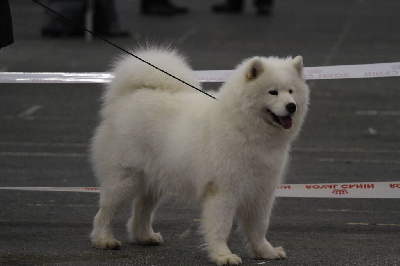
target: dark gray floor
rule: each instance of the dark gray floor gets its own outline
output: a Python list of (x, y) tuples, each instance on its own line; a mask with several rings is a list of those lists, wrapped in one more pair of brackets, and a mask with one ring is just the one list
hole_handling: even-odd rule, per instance
[[(400, 3), (394, 0), (322, 1), (313, 0), (297, 1), (293, 0), (277, 1), (272, 18), (256, 16), (249, 0), (244, 15), (214, 15), (208, 10), (215, 1), (174, 1), (191, 8), (191, 14), (171, 18), (138, 16), (138, 1), (117, 0), (122, 23), (131, 33), (130, 39), (112, 39), (122, 47), (133, 47), (136, 42), (172, 43), (186, 54), (195, 70), (231, 69), (244, 58), (255, 55), (271, 55), (282, 56), (302, 54), (306, 66), (395, 62), (400, 60)], [(124, 226), (130, 211), (128, 207), (119, 215), (116, 225), (116, 236), (125, 243), (120, 251), (100, 251), (93, 248), (88, 240), (92, 219), (97, 210), (98, 194), (42, 192), (0, 191), (0, 265), (210, 265), (202, 246), (202, 239), (197, 233), (199, 210), (192, 206), (174, 206), (167, 204), (160, 207), (154, 222), (155, 230), (162, 232), (165, 241), (164, 245), (148, 247), (129, 244)], [(292, 158), (286, 181), (292, 183), (379, 181), (398, 181), (400, 176), (400, 95), (399, 78), (379, 78), (381, 79), (327, 80), (309, 82), (312, 90), (310, 111), (303, 131), (292, 152)], [(87, 144), (97, 123), (101, 85), (45, 84), (0, 84), (0, 186), (96, 186), (87, 157)], [(253, 260), (244, 247), (241, 234), (235, 231), (230, 239), (232, 250), (241, 256), (245, 265), (400, 265), (400, 203), (398, 199), (314, 199), (280, 198), (277, 202), (268, 236), (271, 243), (286, 248), (288, 258), (283, 261), (269, 261)], [(120, 52), (99, 39), (87, 44), (81, 39), (44, 39), (40, 38), (41, 8), (30, 1), (11, 0), (16, 43), (0, 51), (0, 71), (71, 71), (107, 71), (111, 61)], [(215, 88), (218, 84), (206, 84), (205, 88)]]

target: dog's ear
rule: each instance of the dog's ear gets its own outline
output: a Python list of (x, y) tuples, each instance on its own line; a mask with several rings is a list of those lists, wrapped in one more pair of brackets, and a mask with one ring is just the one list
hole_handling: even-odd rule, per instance
[(292, 60), (292, 64), (293, 66), (297, 71), (300, 77), (303, 78), (303, 60), (302, 56), (298, 56), (296, 57)]
[(264, 71), (264, 67), (262, 62), (260, 58), (256, 57), (250, 60), (246, 74), (246, 77), (248, 81), (254, 80)]

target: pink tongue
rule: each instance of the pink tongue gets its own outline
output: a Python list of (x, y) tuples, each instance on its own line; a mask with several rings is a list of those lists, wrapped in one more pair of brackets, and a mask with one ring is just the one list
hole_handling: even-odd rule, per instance
[(282, 124), (283, 128), (288, 129), (290, 129), (292, 126), (292, 120), (290, 116), (285, 116), (287, 117), (278, 117), (281, 124)]

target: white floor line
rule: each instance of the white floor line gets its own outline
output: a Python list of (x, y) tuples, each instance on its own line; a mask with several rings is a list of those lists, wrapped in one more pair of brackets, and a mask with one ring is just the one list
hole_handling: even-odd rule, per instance
[(360, 116), (400, 116), (400, 111), (384, 111), (372, 110), (368, 110), (366, 111), (357, 111), (356, 110), (355, 115)]
[(333, 57), (335, 53), (337, 53), (345, 41), (350, 32), (353, 23), (349, 20), (350, 21), (347, 21), (343, 28), (338, 37), (334, 43), (330, 51), (325, 60), (324, 65), (330, 65)]
[(396, 226), (400, 226), (400, 224), (390, 224), (374, 223), (346, 223), (347, 225), (360, 226), (390, 226), (388, 227)]
[(318, 160), (319, 162), (338, 163), (359, 163), (378, 164), (400, 164), (400, 160), (384, 160), (366, 159), (344, 159), (326, 158), (319, 158)]
[[(400, 149), (374, 149), (352, 148), (315, 148), (299, 147), (291, 149), (294, 152), (304, 152), (317, 153), (321, 152), (328, 153), (364, 153), (364, 154), (368, 153), (372, 154), (376, 153), (391, 154), (400, 154)], [(0, 147), (12, 146), (17, 147), (66, 147), (85, 148), (89, 148), (89, 142), (85, 143), (67, 143), (53, 142), (55, 143), (49, 142), (14, 142), (12, 141), (8, 142), (4, 141), (0, 141)]]
[(40, 152), (0, 152), (0, 157), (8, 157), (6, 156), (13, 157), (87, 157), (88, 155), (89, 154), (79, 153), (58, 153)]
[(301, 148), (295, 148), (291, 150), (295, 152), (297, 151), (300, 152), (314, 152), (318, 153), (319, 152), (340, 153), (385, 153), (389, 154), (392, 153), (396, 154), (400, 154), (400, 150), (392, 149), (394, 150), (384, 149), (372, 149), (352, 148), (303, 148), (299, 147)]
[(4, 115), (0, 116), (0, 120), (12, 120), (23, 119), (30, 120), (49, 121), (96, 121), (96, 117), (79, 117), (79, 120), (75, 117), (71, 116), (33, 116), (31, 115), (27, 116), (25, 115), (21, 116), (22, 112), (18, 115)]
[(189, 39), (196, 34), (199, 30), (199, 29), (200, 28), (197, 27), (193, 28), (186, 32), (176, 40), (177, 45), (179, 45), (183, 43)]
[(25, 110), (17, 115), (18, 118), (23, 118), (30, 117), (36, 112), (44, 106), (40, 105), (34, 105), (29, 108)]
[(388, 213), (399, 214), (400, 212), (400, 211), (391, 211), (369, 210), (360, 210), (342, 209), (317, 209), (318, 212), (344, 212), (361, 213)]
[(63, 143), (39, 142), (0, 142), (0, 146), (12, 146), (31, 147), (67, 147), (88, 148), (89, 144), (90, 143)]

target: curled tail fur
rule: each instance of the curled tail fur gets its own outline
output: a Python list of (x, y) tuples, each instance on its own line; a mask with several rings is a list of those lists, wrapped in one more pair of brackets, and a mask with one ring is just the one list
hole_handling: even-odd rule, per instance
[[(191, 89), (188, 86), (147, 64), (130, 55), (125, 55), (116, 61), (113, 69), (114, 79), (108, 86), (104, 96), (104, 103), (108, 103), (119, 97), (130, 94), (139, 89), (154, 89), (166, 91), (173, 93)], [(138, 57), (196, 87), (200, 87), (199, 83), (193, 71), (188, 64), (183, 56), (171, 49), (153, 48), (146, 48), (132, 52)]]

